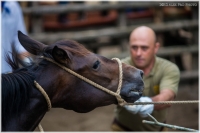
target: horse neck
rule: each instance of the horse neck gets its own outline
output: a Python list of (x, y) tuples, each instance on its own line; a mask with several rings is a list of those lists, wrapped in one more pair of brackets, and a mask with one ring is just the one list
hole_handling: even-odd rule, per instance
[(16, 116), (11, 118), (11, 119), (7, 121), (9, 122), (4, 129), (3, 127), (2, 130), (9, 131), (34, 131), (36, 127), (37, 127), (39, 123), (42, 119), (47, 111), (47, 104), (45, 99), (41, 93), (34, 87), (31, 87), (30, 94), (30, 98), (25, 109)]
[[(77, 83), (74, 81), (78, 79), (76, 78), (74, 78), (74, 76), (63, 70), (63, 69), (56, 65), (50, 62), (50, 64), (44, 70), (43, 68), (38, 71), (36, 75), (36, 79), (35, 79), (44, 90), (47, 94), (51, 102), (53, 108), (54, 107), (60, 107), (62, 106), (58, 105), (62, 97), (59, 97), (59, 93), (63, 95), (64, 95), (65, 92), (69, 90), (71, 86), (75, 86), (74, 83)], [(66, 94), (68, 94), (67, 92)], [(75, 82), (72, 82), (73, 81)]]
[[(19, 124), (25, 125), (22, 130), (27, 131), (34, 131), (48, 110), (48, 105), (46, 100), (44, 96), (35, 85), (31, 90), (30, 94), (31, 96), (29, 104), (29, 107), (26, 108), (22, 114), (26, 114), (26, 118), (23, 118), (23, 121)], [(35, 81), (37, 81), (47, 94), (51, 101), (52, 98), (54, 94), (54, 90), (58, 88), (54, 87), (55, 86), (59, 86), (54, 82), (59, 79), (54, 78), (54, 74), (52, 74), (51, 67), (49, 67), (45, 70), (50, 72), (51, 73), (45, 72), (44, 73), (40, 71), (36, 72), (36, 77)], [(51, 68), (50, 69), (50, 70), (47, 69)], [(20, 116), (23, 117), (23, 116), (24, 115)], [(48, 76), (51, 75), (53, 76)]]

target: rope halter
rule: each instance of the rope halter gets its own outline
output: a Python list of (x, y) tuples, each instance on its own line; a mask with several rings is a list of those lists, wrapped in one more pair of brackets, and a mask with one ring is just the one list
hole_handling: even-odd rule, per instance
[(118, 102), (118, 104), (122, 106), (122, 104), (123, 106), (125, 102), (126, 103), (124, 99), (121, 98), (120, 93), (121, 88), (122, 84), (122, 82), (123, 74), (121, 61), (117, 58), (113, 58), (112, 60), (116, 60), (118, 62), (119, 68), (119, 80), (118, 87), (116, 92), (111, 91), (108, 89), (94, 82), (89, 79), (88, 79), (66, 67), (65, 67), (62, 65), (54, 61), (53, 59), (42, 56), (38, 58), (46, 59), (46, 60), (51, 62), (55, 64), (71, 74), (77, 77), (90, 84), (97, 88), (106, 92), (111, 95), (115, 96)]
[[(57, 65), (66, 71), (75, 76), (92, 85), (106, 92), (111, 95), (115, 96), (117, 100), (119, 105), (121, 106), (126, 105), (139, 105), (156, 104), (171, 104), (188, 103), (199, 103), (199, 101), (198, 100), (194, 101), (169, 101), (153, 102), (147, 103), (149, 102), (139, 103), (126, 103), (124, 99), (122, 99), (120, 95), (120, 91), (122, 86), (123, 73), (122, 69), (122, 65), (121, 61), (117, 58), (113, 58), (112, 60), (116, 60), (118, 62), (119, 68), (119, 80), (118, 87), (116, 92), (113, 92), (106, 88), (90, 80), (67, 68), (61, 65), (50, 58), (49, 58), (42, 56), (38, 58), (40, 58), (45, 59)], [(52, 108), (51, 102), (47, 94), (41, 86), (35, 81), (34, 82), (35, 85), (43, 95), (45, 98), (47, 102), (48, 106), (48, 111)], [(39, 130), (43, 132), (44, 131), (40, 123), (39, 122), (38, 128), (39, 126)]]
[[(113, 58), (112, 60), (116, 60), (118, 62), (119, 68), (119, 80), (118, 87), (116, 93), (111, 91), (108, 89), (90, 80), (67, 68), (62, 65), (61, 65), (50, 58), (49, 58), (42, 56), (38, 58), (40, 58), (45, 59), (57, 65), (66, 71), (75, 76), (92, 85), (106, 92), (111, 95), (115, 96), (118, 102), (118, 104), (122, 106), (123, 105), (127, 102), (123, 101), (125, 100), (121, 98), (120, 94), (120, 90), (121, 90), (123, 74), (121, 61), (117, 58)], [(47, 94), (41, 86), (35, 81), (34, 82), (34, 83), (36, 87), (37, 88), (38, 88), (41, 93), (42, 93), (46, 100), (48, 105), (48, 111), (50, 111), (51, 107), (52, 107), (50, 99)], [(40, 123), (39, 123), (38, 127), (41, 132), (43, 132), (44, 131)]]

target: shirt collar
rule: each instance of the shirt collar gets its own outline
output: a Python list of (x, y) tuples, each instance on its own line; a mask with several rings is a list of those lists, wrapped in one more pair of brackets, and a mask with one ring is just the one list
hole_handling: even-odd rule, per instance
[(149, 76), (153, 76), (155, 74), (157, 67), (157, 57), (155, 55), (155, 62), (153, 67), (150, 73), (149, 72)]

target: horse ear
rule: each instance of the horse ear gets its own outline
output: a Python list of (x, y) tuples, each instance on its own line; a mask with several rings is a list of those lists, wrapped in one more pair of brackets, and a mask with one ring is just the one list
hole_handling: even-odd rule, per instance
[(67, 62), (65, 61), (69, 61), (69, 56), (67, 55), (69, 55), (66, 51), (62, 49), (57, 47), (58, 46), (55, 46), (52, 51), (52, 55), (54, 59), (58, 62), (63, 64)]
[(40, 54), (45, 47), (45, 44), (39, 42), (27, 36), (20, 31), (18, 31), (18, 37), (19, 41), (24, 48), (29, 52), (34, 55), (36, 55)]

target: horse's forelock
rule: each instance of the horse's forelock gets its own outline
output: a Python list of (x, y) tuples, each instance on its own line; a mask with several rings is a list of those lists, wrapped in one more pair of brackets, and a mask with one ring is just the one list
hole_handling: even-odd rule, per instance
[(70, 40), (61, 40), (63, 41), (56, 42), (55, 45), (57, 45), (61, 47), (63, 49), (69, 52), (74, 55), (84, 56), (90, 53), (92, 53), (87, 49), (83, 46), (84, 45), (78, 43), (78, 42)]

